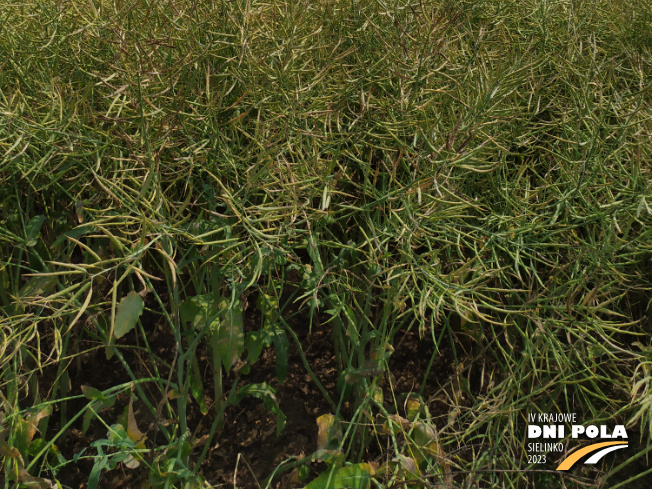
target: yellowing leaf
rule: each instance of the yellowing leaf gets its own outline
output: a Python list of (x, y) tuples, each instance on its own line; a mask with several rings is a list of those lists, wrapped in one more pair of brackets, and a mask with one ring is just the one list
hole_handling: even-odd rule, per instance
[(318, 433), (317, 446), (318, 450), (326, 449), (329, 443), (334, 436), (333, 429), (335, 422), (335, 416), (331, 414), (325, 414), (318, 417), (316, 421), (318, 426)]
[(408, 431), (412, 427), (412, 423), (408, 420), (404, 418), (399, 415), (390, 415), (386, 422), (384, 424), (383, 429), (384, 433), (388, 434), (392, 432), (396, 434), (400, 433), (402, 431)]
[(37, 426), (40, 420), (48, 416), (52, 413), (52, 405), (48, 405), (47, 407), (40, 411), (31, 415), (28, 419), (27, 443), (29, 444), (32, 440), (37, 428)]
[(117, 309), (117, 313), (115, 319), (114, 334), (115, 338), (119, 339), (135, 327), (139, 317), (142, 313), (144, 308), (144, 302), (141, 296), (136, 291), (130, 291), (120, 302)]
[(406, 402), (406, 406), (407, 416), (409, 420), (414, 421), (417, 417), (421, 409), (421, 403), (419, 399), (414, 397), (409, 397)]
[(130, 439), (136, 444), (137, 448), (141, 449), (145, 449), (145, 440), (147, 439), (146, 435), (139, 430), (137, 424), (134, 414), (133, 409), (133, 396), (130, 400), (128, 413), (127, 428), (127, 433)]

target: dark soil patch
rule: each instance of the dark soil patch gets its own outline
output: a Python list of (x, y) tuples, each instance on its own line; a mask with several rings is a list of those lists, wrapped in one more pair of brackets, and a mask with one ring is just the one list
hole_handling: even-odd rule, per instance
[[(239, 376), (239, 385), (265, 382), (275, 389), (280, 408), (287, 417), (286, 428), (276, 437), (276, 419), (257, 398), (245, 398), (240, 404), (226, 408), (223, 430), (214, 437), (206, 459), (200, 469), (207, 481), (216, 486), (258, 487), (283, 462), (289, 462), (312, 454), (317, 448), (317, 417), (334, 412), (304, 368), (299, 350), (290, 338), (290, 354), (286, 380), (281, 384), (276, 377), (275, 352), (273, 348), (265, 349), (249, 374)], [(450, 409), (450, 392), (458, 388), (459, 368), (455, 364), (450, 341), (444, 337), (438, 352), (430, 335), (420, 336), (416, 330), (398, 333), (393, 344), (395, 350), (389, 360), (390, 376), (381, 381), (387, 409), (391, 412), (401, 412), (402, 406), (393, 406), (392, 389), (399, 403), (410, 393), (420, 394), (428, 406), (438, 429), (446, 425)], [(306, 311), (289, 319), (289, 325), (297, 336), (307, 361), (323, 386), (336, 401), (339, 397), (336, 386), (338, 374), (332, 341), (332, 332), (328, 324), (320, 325), (317, 317), (311, 332)], [(70, 370), (72, 394), (81, 394), (81, 385), (87, 385), (103, 390), (129, 381), (117, 357), (106, 361), (104, 347), (82, 354)], [(196, 459), (203, 448), (201, 441), (208, 433), (214, 418), (211, 373), (206, 348), (198, 350), (200, 368), (204, 373), (204, 390), (209, 408), (208, 414), (202, 415), (196, 402), (188, 403), (187, 424), (193, 435), (191, 443), (197, 442), (191, 457)], [(95, 419), (86, 433), (82, 433), (81, 417), (65, 434), (58, 445), (64, 457), (68, 460), (85, 448), (85, 455), (95, 455), (97, 451), (89, 446), (93, 441), (107, 437), (106, 427)], [(150, 350), (159, 358), (157, 365), (160, 376), (167, 377), (174, 354), (174, 340), (168, 327), (157, 325), (156, 316), (150, 315), (144, 322)], [(147, 480), (149, 470), (143, 465), (135, 470), (125, 468), (121, 463), (115, 470), (101, 475), (100, 487), (136, 487)], [(81, 459), (76, 463), (69, 463), (60, 470), (56, 477), (66, 486), (74, 488), (86, 487), (93, 464), (93, 459)], [(147, 432), (147, 447), (162, 446), (165, 441), (155, 419), (139, 399), (133, 404), (140, 431)], [(155, 377), (154, 366), (144, 350), (123, 348), (122, 353), (138, 378)], [(128, 390), (117, 398), (116, 405), (100, 414), (108, 425), (116, 423), (130, 401)], [(246, 330), (258, 330), (261, 324), (260, 312), (253, 306), (254, 300), (251, 296), (245, 314)], [(159, 388), (151, 382), (141, 384), (151, 402), (156, 403), (162, 397)], [(474, 345), (463, 336), (455, 339), (458, 355), (466, 357)], [(272, 487), (290, 488), (304, 486), (292, 482), (289, 474), (275, 478)], [(383, 447), (372, 444), (365, 448), (369, 461), (383, 457)], [(85, 398), (68, 402), (67, 409), (68, 419), (88, 402)], [(47, 436), (52, 436), (60, 430), (59, 412), (57, 407)], [(224, 392), (228, 392), (236, 376), (232, 371), (224, 380)], [(143, 343), (133, 331), (124, 341), (127, 345)], [(97, 345), (85, 339), (81, 343), (87, 348)], [(347, 403), (343, 408), (345, 418), (350, 410)], [(324, 467), (314, 465), (315, 474)], [(294, 310), (287, 310), (286, 315), (291, 316)]]

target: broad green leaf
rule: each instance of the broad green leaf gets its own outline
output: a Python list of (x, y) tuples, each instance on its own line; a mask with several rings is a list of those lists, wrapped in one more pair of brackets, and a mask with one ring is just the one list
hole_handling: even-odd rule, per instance
[(276, 370), (276, 376), (279, 382), (283, 383), (287, 376), (287, 368), (289, 360), (289, 342), (286, 333), (281, 330), (276, 330), (274, 335), (271, 337), (275, 348), (276, 356), (276, 362), (275, 366)]
[(44, 296), (50, 293), (50, 292), (56, 285), (58, 281), (57, 276), (46, 275), (48, 276), (37, 276), (31, 277), (18, 293), (20, 299), (32, 297)]
[(90, 424), (95, 414), (92, 410), (88, 409), (84, 412), (84, 414), (82, 424), (82, 435), (85, 435), (89, 428), (90, 428)]
[(192, 323), (195, 328), (202, 328), (210, 325), (218, 317), (218, 309), (212, 294), (205, 294), (192, 297), (185, 301), (179, 308), (181, 318), (183, 321)]
[(120, 302), (117, 309), (117, 313), (115, 319), (114, 335), (118, 340), (136, 326), (139, 317), (142, 313), (144, 308), (144, 302), (141, 296), (136, 291), (130, 291)]
[(82, 385), (81, 390), (83, 394), (87, 399), (94, 400), (106, 400), (106, 398), (102, 392), (96, 388), (86, 385)]
[(39, 437), (33, 440), (30, 444), (27, 450), (27, 454), (30, 458), (35, 456), (39, 453), (45, 448), (48, 443), (45, 439)]
[(62, 244), (70, 237), (77, 239), (87, 234), (94, 232), (97, 229), (93, 226), (89, 225), (82, 225), (66, 232), (59, 236), (52, 245), (51, 248), (56, 248)]
[(37, 244), (37, 239), (40, 234), (41, 228), (46, 219), (46, 217), (42, 215), (36, 215), (29, 221), (25, 229), (26, 241), (26, 245), (31, 248)]
[(130, 439), (126, 429), (123, 425), (118, 423), (111, 426), (107, 434), (107, 438), (110, 444), (118, 444), (119, 442), (126, 441)]
[(289, 360), (289, 343), (286, 333), (281, 329), (267, 326), (257, 331), (247, 333), (245, 341), (247, 352), (247, 359), (250, 364), (255, 363), (259, 357), (264, 347), (275, 346), (276, 354), (276, 374), (279, 381), (283, 382), (287, 376), (287, 367)]
[(189, 380), (190, 392), (197, 402), (203, 415), (206, 415), (208, 411), (208, 407), (205, 400), (202, 379), (196, 355), (191, 355), (190, 358), (191, 366), (191, 370), (189, 373)]
[(277, 265), (282, 266), (286, 264), (287, 262), (287, 253), (283, 250), (279, 248), (273, 248), (273, 251), (274, 259)]
[(437, 441), (437, 433), (434, 427), (422, 421), (418, 421), (420, 422), (415, 423), (413, 429), (413, 438), (416, 444), (421, 447), (425, 447), (436, 441)]
[(262, 383), (258, 384), (249, 384), (237, 390), (233, 404), (237, 404), (243, 399), (247, 397), (254, 397), (262, 400), (265, 407), (272, 413), (276, 415), (277, 421), (277, 437), (283, 429), (287, 418), (280, 408), (276, 394), (276, 390), (266, 383)]
[(247, 361), (251, 364), (255, 363), (258, 359), (264, 346), (269, 346), (271, 340), (263, 329), (258, 331), (248, 332), (246, 335), (245, 341), (247, 353)]
[(371, 477), (374, 472), (373, 468), (367, 463), (360, 464), (331, 469), (324, 472), (303, 488), (306, 489), (368, 489), (370, 486)]
[(267, 294), (261, 293), (258, 297), (256, 302), (258, 307), (269, 324), (275, 321), (278, 315), (279, 307), (278, 300), (274, 297)]
[[(217, 333), (218, 350), (227, 373), (240, 357), (244, 351), (244, 335), (243, 310), (241, 302), (238, 300), (227, 309), (225, 316), (220, 323)], [(227, 299), (223, 299), (224, 304)]]
[(96, 458), (93, 467), (90, 472), (87, 485), (88, 489), (96, 489), (98, 485), (100, 476), (103, 469), (107, 466), (108, 462), (108, 457), (105, 456)]

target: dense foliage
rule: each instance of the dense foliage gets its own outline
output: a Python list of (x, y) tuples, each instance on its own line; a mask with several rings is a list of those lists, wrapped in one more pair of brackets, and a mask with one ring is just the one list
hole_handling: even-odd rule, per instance
[[(293, 470), (298, 487), (396, 486), (501, 487), (624, 485), (646, 475), (652, 428), (652, 354), (650, 308), (652, 277), (652, 83), (652, 8), (645, 0), (407, 1), (359, 0), (69, 1), (0, 3), (0, 407), (0, 447), (7, 487), (16, 482), (46, 487), (84, 458), (93, 462), (88, 484), (96, 487), (112, 470), (142, 470), (152, 487), (179, 487), (203, 484), (207, 451), (219, 436), (230, 407), (252, 397), (262, 400), (283, 431), (286, 421), (271, 384), (249, 381), (263, 349), (274, 349), (277, 380), (284, 381), (290, 349), (299, 349), (307, 373), (333, 410), (319, 419), (315, 453), (283, 462), (276, 474)], [(626, 423), (636, 449), (566, 475), (536, 471), (524, 454), (527, 412), (576, 412), (587, 423)], [(455, 365), (455, 375), (439, 380), (436, 396), (425, 396), (427, 372), (414, 372), (415, 391), (395, 393), (388, 365), (396, 341), (412, 330), (434, 343), (428, 371), (445, 348)], [(327, 390), (305, 356), (292, 324), (305, 313), (312, 329), (329, 328), (340, 381), (336, 390)], [(72, 382), (71, 369), (92, 354), (120, 360), (116, 385), (104, 390)], [(107, 434), (72, 457), (64, 442), (73, 427), (86, 433), (93, 425)], [(187, 411), (194, 402), (208, 419), (201, 432), (189, 432)], [(157, 326), (171, 339), (165, 352), (150, 347), (147, 338)], [(136, 398), (155, 421), (149, 430), (133, 411)], [(448, 406), (446, 415), (435, 418), (428, 409), (435, 400)], [(208, 373), (197, 363), (200, 350), (212, 367)], [(250, 328), (252, 310), (261, 321)]]

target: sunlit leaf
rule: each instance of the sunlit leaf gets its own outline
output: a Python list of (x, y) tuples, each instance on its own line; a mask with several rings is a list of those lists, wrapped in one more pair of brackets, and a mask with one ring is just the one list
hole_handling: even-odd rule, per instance
[(196, 329), (210, 326), (212, 322), (216, 320), (218, 315), (218, 307), (215, 301), (213, 294), (204, 294), (191, 297), (182, 304), (179, 309), (180, 315), (183, 321), (192, 323)]
[(331, 469), (324, 472), (308, 484), (304, 489), (366, 489), (370, 487), (371, 477), (375, 470), (367, 463), (360, 464)]
[(275, 320), (278, 315), (279, 307), (278, 300), (274, 297), (267, 294), (261, 293), (258, 297), (256, 303), (265, 318), (268, 322), (270, 324), (275, 321)]
[(120, 302), (117, 309), (117, 313), (115, 319), (115, 325), (114, 332), (115, 338), (119, 339), (136, 326), (139, 317), (142, 313), (144, 308), (144, 302), (141, 296), (136, 291), (130, 291)]
[(262, 330), (249, 332), (246, 335), (245, 341), (247, 353), (247, 361), (252, 364), (257, 361), (262, 351), (263, 347), (269, 346), (271, 340), (263, 328)]

